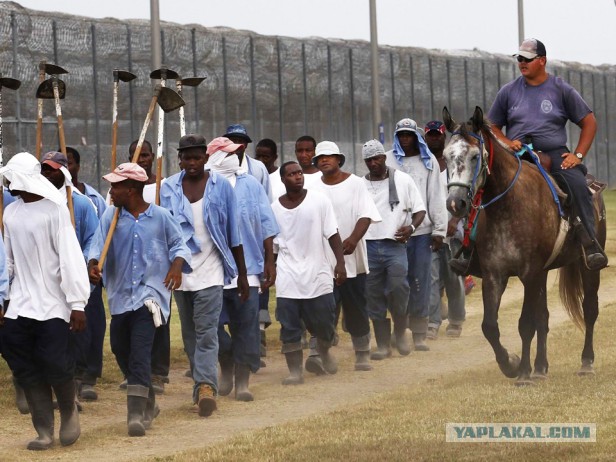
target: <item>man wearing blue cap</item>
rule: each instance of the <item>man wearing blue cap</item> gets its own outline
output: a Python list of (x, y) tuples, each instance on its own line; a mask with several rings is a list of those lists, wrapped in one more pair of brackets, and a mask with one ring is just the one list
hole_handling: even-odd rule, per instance
[[(433, 253), (430, 299), (430, 316), (429, 320), (427, 338), (435, 341), (438, 336), (438, 331), (442, 322), (442, 317), (441, 313), (442, 305), (441, 295), (444, 289), (447, 296), (448, 306), (448, 325), (446, 331), (446, 336), (454, 338), (459, 337), (462, 330), (462, 325), (465, 319), (465, 300), (464, 281), (449, 265), (449, 261), (462, 245), (463, 231), (463, 224), (461, 220), (448, 214), (447, 234), (440, 249)], [(443, 156), (446, 137), (446, 128), (442, 121), (434, 120), (427, 123), (425, 127), (425, 140), (430, 150), (434, 155), (438, 162), (442, 183), (443, 193), (446, 198), (447, 193), (448, 175), (446, 162)]]
[(240, 144), (241, 146), (236, 153), (240, 162), (240, 168), (244, 168), (244, 163), (246, 169), (250, 175), (254, 176), (264, 188), (271, 203), (273, 199), (272, 191), (270, 181), (269, 173), (264, 164), (260, 161), (249, 157), (245, 152), (248, 146), (252, 141), (248, 135), (245, 126), (241, 124), (233, 124), (228, 126), (226, 132), (223, 136), (229, 139), (236, 144)]
[(410, 175), (418, 188), (427, 211), (425, 218), (407, 242), (407, 252), (409, 272), (408, 278), (411, 289), (409, 300), (409, 327), (413, 334), (413, 340), (416, 351), (428, 351), (429, 348), (425, 342), (428, 326), (432, 252), (440, 249), (447, 230), (447, 220), (445, 199), (443, 195), (440, 173), (437, 160), (430, 151), (414, 120), (405, 117), (396, 124), (393, 149), (387, 152), (387, 165)]

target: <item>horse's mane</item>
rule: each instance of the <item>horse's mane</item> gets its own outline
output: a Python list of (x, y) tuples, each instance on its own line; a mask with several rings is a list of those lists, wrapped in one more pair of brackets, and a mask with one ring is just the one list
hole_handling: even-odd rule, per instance
[[(504, 149), (510, 152), (513, 152), (502, 142), (495, 136), (493, 132), (491, 127), (492, 123), (488, 118), (484, 117), (478, 131), (479, 131), (485, 136), (487, 135), (493, 141), (500, 145)], [(472, 137), (468, 133), (474, 133), (474, 131), (472, 119), (469, 119), (469, 121), (461, 123), (457, 128), (456, 131), (468, 141), (471, 141)]]

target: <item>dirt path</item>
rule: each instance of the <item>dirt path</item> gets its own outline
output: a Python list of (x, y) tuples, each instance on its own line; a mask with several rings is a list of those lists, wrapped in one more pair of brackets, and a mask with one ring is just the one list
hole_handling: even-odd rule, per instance
[[(413, 352), (408, 357), (399, 357), (396, 353), (391, 359), (373, 363), (373, 372), (354, 372), (351, 345), (347, 334), (342, 334), (341, 345), (334, 350), (340, 364), (338, 375), (319, 378), (307, 373), (304, 386), (284, 387), (280, 383), (287, 373), (284, 356), (274, 351), (269, 352), (267, 366), (251, 379), (251, 387), (256, 399), (253, 403), (240, 403), (228, 397), (219, 398), (219, 410), (209, 419), (198, 418), (190, 401), (191, 380), (183, 376), (184, 368), (174, 369), (164, 395), (159, 400), (161, 414), (145, 438), (130, 438), (126, 436), (126, 424), (125, 395), (118, 390), (106, 390), (98, 402), (88, 404), (81, 417), (82, 437), (73, 448), (55, 448), (40, 454), (34, 454), (23, 449), (26, 441), (33, 433), (29, 416), (14, 416), (14, 409), (7, 410), (10, 421), (0, 435), (0, 460), (83, 460), (96, 461), (149, 459), (157, 456), (170, 455), (186, 449), (199, 448), (222, 441), (243, 432), (280, 424), (329, 411), (370, 398), (376, 395), (427, 381), (437, 387), (443, 376), (483, 365), (489, 368), (497, 368), (491, 349), (481, 332), (481, 305), (479, 299), (479, 291), (475, 290), (467, 304), (467, 318), (461, 339), (447, 339), (442, 331), (438, 341), (430, 342), (431, 351), (426, 353)], [(512, 281), (503, 298), (500, 320), (503, 343), (510, 351), (519, 352), (520, 344), (517, 327), (522, 292), (519, 283)], [(550, 279), (549, 294), (551, 310), (550, 328), (569, 320), (555, 299), (557, 288), (554, 284), (555, 272)], [(616, 291), (612, 271), (616, 276), (616, 270), (607, 269), (600, 295), (602, 306), (615, 299)], [(581, 332), (573, 341), (579, 343), (581, 352), (583, 337)], [(550, 362), (555, 363), (559, 359), (550, 354)]]

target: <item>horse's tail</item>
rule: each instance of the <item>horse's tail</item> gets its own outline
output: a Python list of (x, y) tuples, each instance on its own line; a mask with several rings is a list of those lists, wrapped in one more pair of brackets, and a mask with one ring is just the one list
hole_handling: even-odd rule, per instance
[(583, 291), (583, 284), (581, 272), (581, 266), (582, 262), (579, 260), (578, 260), (559, 269), (559, 291), (561, 300), (564, 305), (566, 311), (571, 319), (578, 328), (583, 331), (585, 330), (585, 324), (582, 304), (584, 292)]

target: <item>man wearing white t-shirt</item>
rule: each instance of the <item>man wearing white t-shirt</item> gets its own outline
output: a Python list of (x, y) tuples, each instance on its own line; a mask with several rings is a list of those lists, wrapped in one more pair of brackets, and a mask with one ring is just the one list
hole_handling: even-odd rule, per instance
[(370, 344), (370, 329), (365, 294), (365, 283), (368, 266), (367, 250), (364, 236), (370, 224), (381, 221), (380, 215), (361, 178), (341, 170), (345, 157), (334, 142), (324, 141), (316, 146), (313, 163), (323, 174), (321, 182), (316, 184), (314, 189), (325, 193), (332, 203), (340, 235), (343, 240), (347, 280), (335, 289), (341, 300), (346, 326), (351, 335), (356, 357), (355, 370), (372, 370), (369, 360)]
[(425, 217), (425, 206), (414, 182), (410, 176), (386, 166), (385, 162), (386, 158), (383, 146), (378, 140), (370, 140), (362, 147), (362, 155), (369, 172), (363, 179), (372, 198), (383, 220), (370, 226), (366, 234), (368, 257), (370, 271), (366, 280), (366, 296), (369, 316), (372, 320), (377, 348), (371, 355), (371, 359), (378, 360), (391, 356), (391, 320), (386, 317), (388, 309), (394, 322), (395, 344), (400, 355), (409, 355), (410, 347), (405, 337), (407, 322), (407, 308), (410, 288), (407, 277), (408, 273), (408, 261), (406, 251), (406, 243)]
[[(304, 326), (317, 340), (317, 346), (325, 371), (332, 374), (338, 370), (335, 361), (329, 353), (335, 331), (335, 300), (333, 292), (334, 281), (339, 286), (346, 278), (346, 273), (342, 243), (338, 231), (335, 217), (331, 203), (323, 194), (317, 191), (308, 191), (303, 188), (304, 181), (301, 167), (294, 160), (280, 166), (282, 180), (287, 192), (272, 204), (272, 208), (281, 231), (275, 239), (278, 249), (276, 290), (277, 294), (276, 316), (282, 326), (281, 331), (282, 350), (291, 374), (281, 382), (286, 385), (303, 383), (302, 365), (303, 357), (301, 338)], [(333, 270), (327, 254), (327, 247), (334, 253), (336, 264)]]
[(302, 169), (304, 181), (304, 188), (308, 190), (313, 189), (314, 185), (320, 182), (322, 175), (321, 171), (316, 168), (312, 162), (317, 144), (315, 139), (309, 135), (305, 135), (297, 138), (295, 145), (295, 154), (298, 162)]

